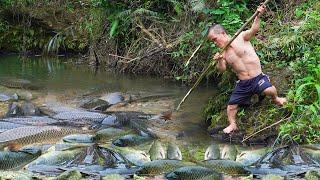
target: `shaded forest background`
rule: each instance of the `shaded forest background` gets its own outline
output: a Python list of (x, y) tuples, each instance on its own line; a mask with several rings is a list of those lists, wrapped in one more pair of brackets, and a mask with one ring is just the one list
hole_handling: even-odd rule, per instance
[[(98, 61), (107, 68), (126, 73), (157, 75), (189, 83), (194, 82), (211, 60), (213, 55), (219, 49), (206, 40), (206, 33), (209, 26), (214, 23), (222, 23), (231, 36), (251, 16), (262, 1), (256, 0), (221, 0), (217, 1), (209, 0), (138, 0), (134, 1), (124, 0), (82, 0), (1, 0), (0, 5), (0, 54), (12, 52), (28, 55), (40, 54), (45, 55), (70, 54), (77, 55), (86, 63), (94, 65)], [(262, 17), (261, 30), (252, 42), (260, 57), (264, 72), (269, 75), (282, 96), (286, 96), (290, 102), (283, 108), (275, 107), (268, 99), (259, 105), (243, 109), (238, 113), (240, 128), (248, 134), (255, 132), (278, 121), (283, 121), (280, 126), (275, 126), (265, 131), (266, 134), (276, 132), (280, 143), (289, 141), (310, 143), (319, 142), (320, 138), (320, 55), (320, 2), (316, 0), (305, 1), (301, 0), (270, 1), (266, 14)], [(219, 95), (210, 100), (204, 112), (205, 120), (213, 127), (226, 124), (226, 104), (234, 85), (235, 76), (230, 70), (224, 74), (220, 74), (214, 69), (207, 75), (207, 79), (216, 79), (219, 83)], [(189, 62), (189, 57), (201, 43), (202, 47)]]

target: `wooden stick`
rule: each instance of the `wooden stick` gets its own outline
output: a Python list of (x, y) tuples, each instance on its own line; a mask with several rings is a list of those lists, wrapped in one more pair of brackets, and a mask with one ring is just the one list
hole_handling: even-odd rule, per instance
[(198, 50), (199, 50), (203, 43), (201, 43), (192, 54), (186, 63), (185, 66), (186, 67), (189, 65), (190, 61), (194, 56)]
[[(196, 82), (193, 86), (184, 97), (181, 101), (176, 109), (177, 110), (179, 110), (182, 104), (186, 99), (189, 95), (198, 85), (207, 73), (209, 72), (210, 68), (214, 66), (216, 62), (214, 60), (214, 62), (209, 64), (207, 68), (205, 69)], [(244, 29), (259, 13), (257, 10), (247, 21), (246, 23), (242, 25), (242, 26), (235, 34), (231, 39), (223, 48), (220, 52), (221, 55), (230, 45), (233, 41)], [(266, 0), (262, 5), (266, 5), (270, 0)]]
[(282, 119), (264, 128), (254, 133), (253, 133), (247, 137), (242, 140), (242, 143), (256, 135), (261, 132), (278, 124), (290, 118), (285, 118), (283, 119)]

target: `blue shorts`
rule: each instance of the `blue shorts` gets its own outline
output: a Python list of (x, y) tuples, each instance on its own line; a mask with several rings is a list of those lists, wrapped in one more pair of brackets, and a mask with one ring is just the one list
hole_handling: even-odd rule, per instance
[(233, 105), (237, 104), (238, 105), (250, 105), (252, 95), (257, 94), (262, 97), (262, 92), (269, 87), (273, 86), (271, 85), (270, 81), (268, 76), (263, 73), (251, 79), (245, 80), (239, 80), (236, 82), (236, 86), (234, 90), (231, 95), (230, 99), (228, 103), (229, 105)]

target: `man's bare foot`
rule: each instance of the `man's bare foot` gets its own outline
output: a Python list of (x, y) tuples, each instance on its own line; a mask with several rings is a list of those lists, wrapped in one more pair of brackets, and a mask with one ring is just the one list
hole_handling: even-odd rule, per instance
[(238, 130), (237, 125), (235, 124), (230, 124), (229, 126), (224, 129), (223, 130), (224, 133), (229, 134), (234, 131)]
[(287, 99), (286, 98), (278, 97), (274, 100), (277, 105), (282, 106), (287, 102)]

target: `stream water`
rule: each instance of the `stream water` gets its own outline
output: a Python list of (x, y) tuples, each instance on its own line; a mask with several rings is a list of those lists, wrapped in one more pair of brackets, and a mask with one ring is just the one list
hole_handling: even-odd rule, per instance
[[(50, 96), (58, 97), (59, 101), (76, 106), (79, 101), (79, 97), (83, 95), (95, 92), (118, 92), (130, 94), (137, 94), (141, 93), (148, 94), (170, 94), (172, 98), (170, 102), (156, 102), (152, 104), (144, 104), (140, 105), (149, 111), (156, 114), (164, 111), (173, 110), (188, 90), (189, 87), (184, 86), (178, 83), (160, 78), (145, 76), (134, 76), (108, 71), (103, 67), (96, 69), (89, 68), (88, 66), (77, 63), (77, 59), (71, 58), (21, 58), (17, 56), (0, 57), (0, 77), (9, 77), (29, 80), (42, 88), (38, 92), (38, 97), (44, 99)], [(190, 148), (188, 154), (202, 154), (201, 159), (205, 151), (208, 146), (213, 143), (217, 143), (210, 136), (203, 125), (202, 109), (210, 97), (216, 95), (214, 84), (200, 87), (193, 92), (182, 107), (181, 111), (172, 120), (179, 119), (174, 123), (179, 126), (179, 131), (184, 135), (179, 140), (179, 145)], [(261, 152), (257, 151), (262, 148), (257, 146), (251, 147), (245, 147), (237, 145), (238, 150), (242, 151), (243, 156), (246, 156), (254, 150), (261, 156)], [(219, 143), (220, 148), (223, 149), (226, 145)], [(272, 171), (265, 171), (261, 174), (268, 174)], [(258, 155), (254, 158), (258, 159)]]

